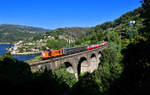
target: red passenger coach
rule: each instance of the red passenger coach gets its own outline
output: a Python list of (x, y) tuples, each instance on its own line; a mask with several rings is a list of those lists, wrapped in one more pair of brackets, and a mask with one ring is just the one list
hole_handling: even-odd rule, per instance
[(99, 44), (90, 45), (88, 46), (88, 50), (89, 50), (99, 47), (104, 46), (108, 43), (107, 42), (103, 42)]

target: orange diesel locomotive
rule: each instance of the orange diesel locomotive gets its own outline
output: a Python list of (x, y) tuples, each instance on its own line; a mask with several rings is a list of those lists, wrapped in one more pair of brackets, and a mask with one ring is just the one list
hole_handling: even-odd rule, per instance
[(43, 52), (42, 53), (42, 59), (46, 59), (49, 58), (63, 55), (63, 53), (62, 49), (58, 50), (46, 50)]

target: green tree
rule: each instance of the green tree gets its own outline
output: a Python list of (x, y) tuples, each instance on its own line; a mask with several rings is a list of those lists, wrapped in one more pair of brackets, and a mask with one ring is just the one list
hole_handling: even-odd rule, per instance
[(59, 49), (63, 48), (67, 46), (67, 42), (64, 40), (47, 40), (47, 42), (46, 46), (51, 49)]
[(109, 49), (110, 48), (116, 51), (118, 55), (119, 54), (120, 54), (122, 47), (121, 38), (117, 32), (113, 31), (108, 31), (106, 32), (105, 33), (105, 40), (108, 41), (109, 45)]
[(68, 72), (67, 72), (65, 68), (60, 68), (53, 71), (53, 72), (56, 77), (57, 80), (59, 80), (59, 82), (63, 83), (64, 82), (65, 83), (71, 88), (77, 81), (74, 74), (72, 74)]
[(0, 63), (0, 81), (7, 81), (13, 84), (20, 83), (18, 82), (23, 82), (25, 79), (26, 81), (29, 80), (31, 77), (31, 71), (29, 65), (25, 63), (14, 59), (13, 56), (12, 56), (8, 54), (4, 54)]
[(117, 55), (115, 51), (111, 49), (106, 49), (102, 51), (102, 55), (103, 55), (101, 58), (101, 62), (97, 70), (96, 70), (91, 74), (87, 73), (83, 76), (79, 78), (79, 80), (73, 87), (73, 95), (107, 95), (109, 92), (109, 88), (112, 82), (116, 79), (120, 77), (122, 70), (123, 69), (121, 64), (119, 64), (119, 59), (118, 61)]
[(99, 41), (103, 41), (104, 39), (104, 31), (97, 31), (96, 33), (97, 37), (98, 42)]
[(143, 8), (141, 15), (142, 18), (144, 18), (143, 24), (144, 26), (145, 27), (141, 29), (140, 32), (142, 35), (148, 39), (150, 39), (150, 30), (149, 32), (150, 28), (150, 0), (143, 0), (142, 5), (142, 10)]
[(150, 77), (150, 37), (149, 33), (150, 25), (150, 0), (143, 0), (142, 8), (143, 10), (142, 16), (144, 19), (143, 23), (144, 27), (139, 30), (141, 35), (146, 38), (146, 40), (141, 39), (137, 39), (140, 41), (131, 43), (127, 46), (127, 48), (122, 51), (122, 52), (124, 56), (123, 61), (122, 61), (124, 65), (124, 70), (120, 78), (114, 82), (113, 86), (112, 87), (111, 94), (116, 95), (129, 95), (146, 94), (150, 94), (149, 90), (150, 86), (150, 81), (149, 83)]
[(14, 94), (19, 95), (23, 93), (23, 95), (48, 95), (52, 94), (52, 93), (56, 95), (60, 95), (66, 93), (68, 94), (69, 92), (69, 86), (64, 82), (60, 79), (59, 79), (53, 74), (51, 70), (44, 69), (46, 70), (43, 72), (38, 72), (32, 73), (30, 69), (30, 67), (27, 63), (19, 61), (15, 59), (10, 55), (8, 54), (6, 54), (1, 57), (0, 58), (0, 82), (2, 89), (1, 87), (1, 92), (5, 92), (5, 94), (10, 94), (10, 91), (12, 91), (11, 94)]

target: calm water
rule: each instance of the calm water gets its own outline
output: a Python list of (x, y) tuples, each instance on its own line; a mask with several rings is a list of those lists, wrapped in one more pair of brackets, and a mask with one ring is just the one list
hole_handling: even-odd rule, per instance
[[(34, 54), (30, 55), (14, 55), (14, 58), (18, 59), (16, 60), (24, 61), (29, 60), (37, 56), (40, 56), (42, 54)], [(7, 48), (13, 46), (10, 44), (0, 44), (0, 56), (1, 56), (5, 53), (8, 51), (6, 50)]]

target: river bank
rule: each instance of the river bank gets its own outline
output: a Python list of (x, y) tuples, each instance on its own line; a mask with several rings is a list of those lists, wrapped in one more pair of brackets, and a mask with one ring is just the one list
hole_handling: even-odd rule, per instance
[[(40, 56), (42, 54), (40, 53), (35, 53), (37, 54), (33, 53), (35, 54), (31, 53), (33, 54), (28, 55), (30, 54), (26, 55), (11, 55), (18, 60), (22, 61), (26, 61), (31, 59), (37, 56)], [(10, 44), (0, 44), (0, 55), (1, 57), (4, 53), (8, 52), (8, 49), (6, 49), (14, 45)]]
[(12, 44), (10, 43), (0, 42), (0, 45), (7, 44)]
[(29, 52), (19, 53), (15, 53), (11, 52), (11, 55), (32, 55), (37, 54), (41, 54), (41, 52)]

